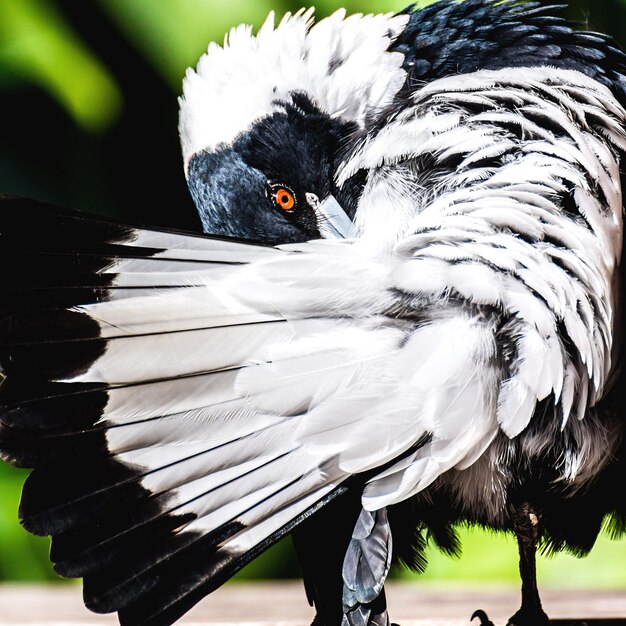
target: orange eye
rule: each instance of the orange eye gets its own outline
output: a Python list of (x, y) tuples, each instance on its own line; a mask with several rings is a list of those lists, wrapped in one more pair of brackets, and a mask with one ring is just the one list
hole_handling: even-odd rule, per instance
[(275, 203), (277, 207), (285, 211), (291, 211), (295, 206), (296, 202), (295, 197), (292, 191), (284, 187), (279, 186), (272, 188), (272, 196)]

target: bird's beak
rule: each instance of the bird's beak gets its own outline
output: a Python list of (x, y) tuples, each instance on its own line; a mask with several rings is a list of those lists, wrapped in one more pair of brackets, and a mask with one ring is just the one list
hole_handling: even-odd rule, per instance
[(352, 238), (356, 236), (356, 230), (353, 223), (334, 197), (331, 195), (327, 196), (321, 203), (315, 194), (306, 194), (308, 202), (315, 212), (319, 231), (322, 238)]

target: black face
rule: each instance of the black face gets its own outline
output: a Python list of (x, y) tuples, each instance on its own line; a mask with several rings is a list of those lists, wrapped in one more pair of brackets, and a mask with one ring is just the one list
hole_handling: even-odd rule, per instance
[(212, 153), (204, 152), (196, 155), (189, 161), (188, 184), (197, 207), (206, 233), (235, 237), (276, 244), (303, 241), (320, 237), (313, 204), (337, 193), (333, 180), (342, 146), (354, 131), (353, 125), (340, 122), (321, 112), (303, 94), (292, 94), (292, 103), (286, 103), (274, 114), (264, 119), (237, 139), (232, 146)]

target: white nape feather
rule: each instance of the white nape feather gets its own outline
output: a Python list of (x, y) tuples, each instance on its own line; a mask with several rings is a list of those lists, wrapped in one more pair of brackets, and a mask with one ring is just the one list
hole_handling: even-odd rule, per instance
[(313, 26), (313, 9), (292, 14), (286, 14), (275, 28), (273, 12), (255, 37), (250, 26), (241, 26), (230, 31), (222, 48), (213, 42), (194, 70), (189, 69), (184, 80), (183, 95), (180, 100), (180, 133), (185, 168), (192, 156), (202, 150), (212, 151), (224, 144), (229, 144), (256, 121), (280, 108), (280, 101), (290, 101), (292, 92), (305, 92), (322, 110), (330, 115), (362, 124), (366, 115), (389, 104), (404, 82), (407, 73), (401, 68), (404, 57), (401, 53), (386, 51), (390, 44), (402, 31), (409, 19), (409, 15), (354, 15), (347, 17), (342, 9)]

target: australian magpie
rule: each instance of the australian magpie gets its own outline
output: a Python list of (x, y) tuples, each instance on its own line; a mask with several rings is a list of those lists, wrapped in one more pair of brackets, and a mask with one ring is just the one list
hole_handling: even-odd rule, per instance
[(213, 44), (185, 79), (179, 114), (184, 171), (204, 226), (205, 236), (122, 224), (5, 195), (0, 206), (0, 253), (5, 271), (0, 317), (0, 361), (6, 378), (0, 389), (0, 450), (7, 461), (33, 468), (23, 491), (19, 517), (30, 532), (52, 536), (51, 558), (59, 575), (84, 578), (84, 603), (97, 613), (118, 611), (122, 625), (169, 625), (279, 538), (293, 531), (309, 598), (316, 606), (318, 626), (388, 625), (383, 583), (394, 559), (423, 568), (426, 536), (450, 552), (458, 549), (454, 526), (467, 523), (515, 533), (519, 542), (522, 603), (511, 626), (547, 625), (535, 578), (535, 548), (588, 553), (604, 523), (617, 536), (626, 530), (622, 347), (622, 179), (620, 166), (626, 147), (626, 57), (609, 37), (575, 29), (558, 15), (559, 7), (505, 0), (443, 0), (426, 8), (385, 15), (348, 17), (340, 11), (314, 25), (312, 10), (266, 22), (255, 36), (247, 26), (232, 30), (223, 48)]

